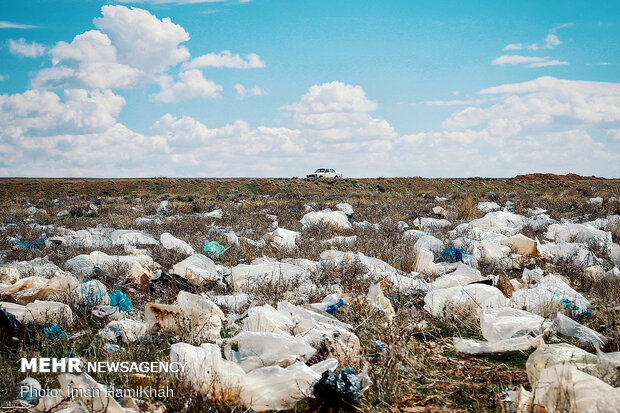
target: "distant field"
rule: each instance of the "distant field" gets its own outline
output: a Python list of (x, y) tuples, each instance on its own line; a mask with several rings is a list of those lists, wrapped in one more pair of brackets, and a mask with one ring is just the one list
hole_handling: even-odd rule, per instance
[(52, 199), (83, 195), (89, 197), (147, 196), (174, 195), (221, 195), (330, 194), (401, 193), (427, 193), (431, 195), (443, 195), (459, 192), (483, 193), (490, 192), (577, 192), (581, 195), (586, 192), (614, 195), (620, 192), (620, 179), (560, 180), (541, 180), (537, 181), (525, 180), (478, 178), (438, 179), (410, 178), (339, 179), (335, 180), (323, 179), (246, 178), (232, 179), (176, 178), (113, 179), (31, 179), (7, 178), (0, 180), (0, 200), (19, 199)]
[[(476, 355), (457, 353), (453, 337), (483, 339), (478, 313), (469, 307), (451, 307), (441, 316), (424, 310), (426, 291), (402, 290), (385, 271), (432, 283), (443, 277), (434, 270), (446, 260), (438, 253), (429, 271), (417, 268), (422, 219), (447, 221), (448, 226), (426, 227), (423, 234), (441, 244), (441, 250), (461, 244), (472, 256), (484, 238), (494, 239), (481, 221), (479, 231), (461, 232), (475, 220), (487, 216), (478, 206), (479, 201), (495, 202), (527, 221), (514, 228), (523, 236), (549, 245), (547, 231), (552, 221), (599, 222), (615, 244), (620, 243), (620, 225), (610, 217), (620, 213), (620, 180), (590, 179), (529, 175), (519, 179), (446, 179), (396, 178), (320, 180), (288, 179), (0, 179), (0, 264), (20, 263), (24, 276), (47, 274), (37, 264), (70, 271), (76, 282), (97, 281), (109, 292), (120, 290), (130, 299), (135, 312), (127, 316), (136, 321), (144, 319), (148, 303), (173, 304), (180, 291), (211, 296), (249, 292), (255, 305), (276, 307), (284, 300), (300, 307), (346, 291), (348, 303), (335, 316), (350, 327), (360, 345), (353, 358), (337, 352), (334, 346), (313, 344), (321, 358), (336, 356), (340, 365), (361, 372), (366, 364), (373, 386), (362, 396), (358, 412), (504, 412), (503, 390), (518, 385), (532, 390), (525, 367), (532, 350)], [(111, 320), (93, 315), (92, 307), (66, 299), (75, 321), (63, 327), (70, 338), (49, 342), (41, 325), (29, 326), (24, 341), (5, 343), (0, 325), (0, 410), (13, 411), (15, 385), (25, 377), (19, 370), (19, 359), (28, 354), (54, 357), (72, 352), (87, 361), (168, 361), (174, 343), (201, 344), (204, 340), (195, 336), (192, 321), (175, 322), (180, 331), (154, 331), (132, 343), (104, 338), (99, 333)], [(524, 268), (540, 267), (547, 274), (557, 274), (591, 302), (591, 313), (575, 320), (608, 337), (602, 352), (620, 352), (620, 284), (601, 275), (591, 276), (573, 259), (523, 256), (515, 267), (490, 256), (475, 263), (479, 277), (504, 276), (522, 286)], [(314, 287), (296, 292), (306, 280), (269, 279), (270, 269), (254, 284), (236, 287), (221, 273), (217, 281), (145, 284), (162, 272), (186, 274), (174, 267), (193, 254), (163, 246), (164, 233), (183, 241), (194, 251), (204, 253), (204, 244), (215, 241), (229, 248), (220, 256), (213, 256), (213, 264), (233, 273), (231, 268), (272, 259), (281, 263), (304, 262), (312, 269), (306, 279)], [(81, 271), (67, 265), (77, 257), (126, 256), (131, 250), (117, 244), (87, 244), (89, 240), (114, 230), (137, 231), (158, 241), (140, 246), (152, 260), (136, 284), (131, 267), (116, 258), (96, 270)], [(238, 399), (222, 400), (197, 392), (178, 379), (171, 384), (175, 398), (153, 397), (146, 402), (165, 407), (167, 412), (245, 411)], [(301, 220), (310, 211), (336, 210), (345, 201), (353, 210), (350, 229), (321, 224), (304, 227)], [(368, 293), (372, 284), (378, 283), (396, 315), (389, 323), (385, 313), (369, 303)], [(134, 376), (99, 373), (92, 376), (99, 383), (127, 388), (135, 387)], [(22, 300), (23, 290), (4, 285), (8, 272), (0, 272), (0, 302)], [(586, 257), (600, 257), (603, 271), (610, 271), (613, 265), (609, 252), (596, 243), (591, 243)], [(304, 413), (319, 411), (327, 399), (322, 396), (298, 401), (294, 411)], [(283, 248), (274, 242), (274, 228), (298, 233), (293, 248)], [(230, 339), (244, 326), (245, 315), (232, 326), (217, 331), (215, 339)], [(45, 388), (56, 388), (56, 376), (39, 372), (32, 375)], [(359, 258), (334, 262), (329, 255), (350, 252)], [(239, 309), (221, 307), (228, 315), (247, 313), (249, 303)], [(119, 345), (121, 352), (108, 353), (105, 343)], [(561, 340), (584, 347), (576, 337), (565, 337)], [(71, 242), (78, 234), (86, 234), (83, 243)], [(163, 199), (168, 201), (165, 214), (159, 211)], [(361, 255), (380, 265), (361, 263)], [(545, 316), (551, 320), (557, 310), (554, 306)], [(541, 207), (548, 215), (531, 215)], [(408, 227), (416, 237), (404, 236)], [(54, 238), (62, 242), (38, 242)], [(542, 226), (535, 217), (548, 222)], [(234, 233), (238, 243), (228, 238)], [(211, 214), (220, 209), (220, 217)], [(601, 202), (589, 201), (600, 196)]]

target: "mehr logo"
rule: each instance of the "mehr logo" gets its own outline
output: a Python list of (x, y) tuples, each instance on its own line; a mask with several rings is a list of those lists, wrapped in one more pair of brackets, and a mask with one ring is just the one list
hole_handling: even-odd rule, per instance
[(21, 358), (20, 362), (21, 364), (21, 373), (29, 372), (36, 373), (36, 372), (43, 373), (55, 373), (59, 372), (66, 373), (64, 372), (75, 373), (73, 372), (81, 373), (82, 371), (80, 367), (81, 362), (79, 358), (30, 358), (32, 359)]
[(188, 362), (171, 362), (153, 361), (149, 362), (109, 361), (91, 361), (84, 363), (77, 357), (66, 357), (64, 358), (21, 358), (20, 360), (22, 373), (30, 372), (35, 373), (82, 373), (84, 367), (88, 373), (104, 373), (108, 372), (115, 373), (183, 373)]

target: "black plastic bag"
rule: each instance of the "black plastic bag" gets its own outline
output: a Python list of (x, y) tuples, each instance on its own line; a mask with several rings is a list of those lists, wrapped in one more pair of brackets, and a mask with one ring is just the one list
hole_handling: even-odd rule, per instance
[(358, 405), (359, 401), (361, 386), (361, 380), (353, 368), (343, 368), (336, 374), (329, 370), (324, 372), (321, 378), (314, 388), (317, 398), (321, 401), (331, 406), (338, 407), (345, 405)]

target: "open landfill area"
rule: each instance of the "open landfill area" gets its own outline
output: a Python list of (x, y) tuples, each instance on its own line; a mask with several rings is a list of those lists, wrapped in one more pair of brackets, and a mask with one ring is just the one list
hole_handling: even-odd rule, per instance
[[(0, 202), (0, 303), (1, 405), (17, 411), (112, 412), (322, 410), (397, 411), (617, 412), (620, 405), (620, 181), (602, 179), (533, 177), (507, 180), (481, 179), (381, 179), (331, 181), (154, 179), (146, 180), (3, 180)], [(88, 185), (107, 196), (91, 196)], [(49, 369), (53, 363), (74, 369)]]

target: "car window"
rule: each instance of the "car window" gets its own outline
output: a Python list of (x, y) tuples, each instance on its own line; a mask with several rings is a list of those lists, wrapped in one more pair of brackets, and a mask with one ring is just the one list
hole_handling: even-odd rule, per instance
[(321, 169), (318, 169), (314, 172), (317, 173), (321, 172)]

